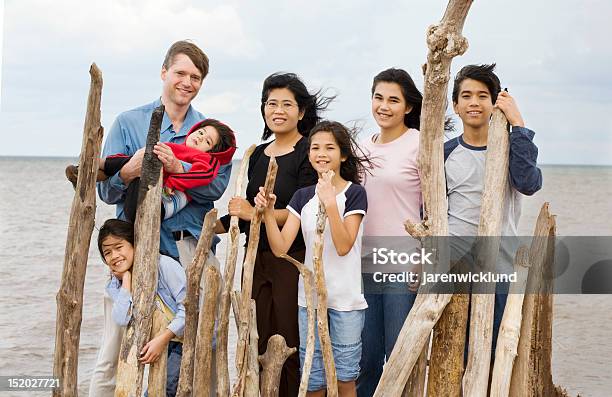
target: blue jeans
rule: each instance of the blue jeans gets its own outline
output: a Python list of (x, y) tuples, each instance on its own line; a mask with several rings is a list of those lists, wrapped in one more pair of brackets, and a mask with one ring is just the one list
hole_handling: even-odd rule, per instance
[[(327, 316), (332, 349), (336, 370), (337, 380), (347, 382), (355, 380), (359, 373), (359, 364), (362, 351), (361, 333), (364, 325), (364, 310), (340, 311), (328, 309)], [(324, 389), (326, 385), (325, 368), (319, 339), (318, 330), (315, 324), (315, 346), (308, 385), (308, 391), (315, 391)], [(307, 309), (300, 306), (298, 316), (300, 339), (299, 353), (300, 357), (300, 369), (302, 372), (306, 351), (307, 336), (308, 330)], [(315, 316), (319, 314), (315, 311)]]
[(357, 397), (369, 397), (373, 395), (381, 376), (385, 359), (389, 357), (405, 320), (415, 301), (416, 293), (409, 292), (405, 283), (390, 283), (374, 285), (371, 275), (363, 274), (364, 291), (375, 291), (376, 293), (364, 293), (368, 305), (365, 316), (365, 323), (362, 333), (363, 350), (360, 365), (360, 372), (357, 382)]
[[(168, 345), (167, 374), (166, 389), (166, 393), (167, 397), (175, 397), (177, 391), (179, 378), (182, 355), (182, 343), (174, 341), (170, 341)], [(145, 392), (145, 397), (148, 397), (148, 392), (149, 391)]]

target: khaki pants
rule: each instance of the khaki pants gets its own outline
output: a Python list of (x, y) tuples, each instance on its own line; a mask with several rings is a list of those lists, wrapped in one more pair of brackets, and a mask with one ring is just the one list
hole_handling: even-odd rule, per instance
[[(89, 397), (114, 397), (116, 379), (115, 375), (116, 373), (120, 347), (124, 332), (124, 328), (119, 326), (112, 320), (111, 315), (113, 303), (112, 298), (105, 293), (104, 300), (104, 332), (98, 355), (97, 360), (92, 376), (89, 389)], [(194, 255), (197, 242), (193, 237), (188, 237), (180, 241), (176, 241), (182, 265), (185, 269), (191, 264)], [(213, 349), (211, 375), (211, 397), (216, 396), (216, 355)], [(209, 260), (216, 260), (216, 266), (220, 267), (213, 254), (209, 252)]]

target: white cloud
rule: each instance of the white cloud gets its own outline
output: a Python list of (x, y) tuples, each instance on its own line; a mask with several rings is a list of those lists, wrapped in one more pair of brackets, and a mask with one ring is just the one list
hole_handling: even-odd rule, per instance
[[(62, 52), (76, 49), (90, 53), (111, 53), (124, 58), (117, 61), (129, 62), (129, 57), (136, 52), (159, 51), (160, 42), (164, 46), (173, 41), (188, 38), (193, 40), (204, 48), (215, 50), (234, 57), (253, 58), (260, 52), (261, 45), (244, 31), (243, 22), (235, 7), (227, 5), (205, 7), (189, 1), (179, 0), (172, 1), (164, 0), (132, 1), (127, 0), (109, 1), (91, 1), (69, 0), (50, 2), (46, 0), (7, 1), (6, 14), (6, 35), (20, 39), (7, 41), (6, 52), (18, 56), (9, 60), (31, 61), (37, 54), (31, 51), (33, 46), (42, 52)], [(55, 46), (51, 48), (42, 46), (41, 41), (51, 41)]]

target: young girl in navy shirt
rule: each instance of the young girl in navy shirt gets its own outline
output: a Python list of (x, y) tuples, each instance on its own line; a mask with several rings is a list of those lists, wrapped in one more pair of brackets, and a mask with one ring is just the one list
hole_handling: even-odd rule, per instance
[[(256, 206), (263, 208), (267, 236), (273, 253), (278, 256), (286, 253), (301, 229), (306, 245), (305, 266), (313, 268), (313, 244), (316, 238), (316, 220), (320, 201), (325, 208), (327, 216), (322, 254), (328, 298), (328, 309), (329, 329), (337, 375), (339, 396), (355, 396), (355, 380), (359, 373), (359, 363), (361, 355), (361, 334), (367, 305), (361, 290), (361, 250), (362, 222), (367, 210), (367, 198), (365, 190), (358, 182), (369, 161), (365, 156), (357, 154), (358, 150), (349, 132), (342, 124), (331, 121), (322, 121), (311, 130), (309, 137), (309, 160), (319, 177), (318, 184), (297, 190), (288, 205), (289, 215), (281, 231), (276, 222), (273, 211), (276, 196), (270, 193), (266, 199), (262, 187), (255, 199)], [(326, 383), (323, 359), (317, 335), (308, 388), (308, 396), (321, 396), (325, 394)], [(307, 334), (307, 317), (304, 281), (300, 276), (298, 301), (299, 309), (300, 359), (302, 367), (305, 354)]]

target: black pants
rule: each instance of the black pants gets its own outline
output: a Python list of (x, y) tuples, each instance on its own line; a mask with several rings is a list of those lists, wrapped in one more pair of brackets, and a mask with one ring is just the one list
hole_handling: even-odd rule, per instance
[[(127, 188), (123, 209), (126, 219), (130, 222), (134, 223), (138, 204), (138, 198), (140, 186), (140, 178), (138, 177), (131, 181)], [(104, 173), (109, 177), (119, 172), (124, 165), (133, 157), (131, 156), (119, 156), (117, 157), (107, 157), (105, 160)], [(161, 219), (163, 220), (165, 216), (165, 211), (163, 205), (161, 205)]]

